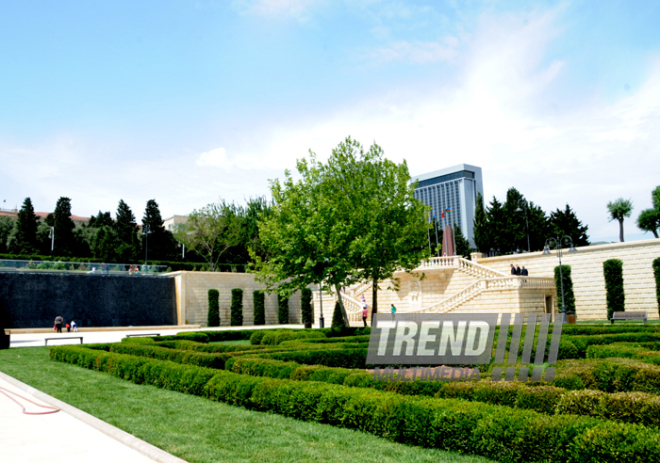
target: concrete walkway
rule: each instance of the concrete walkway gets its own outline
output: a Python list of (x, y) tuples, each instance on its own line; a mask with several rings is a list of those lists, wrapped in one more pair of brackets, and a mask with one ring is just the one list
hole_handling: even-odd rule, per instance
[[(294, 328), (303, 328), (303, 325), (268, 325), (256, 327), (251, 326), (231, 327), (182, 329), (175, 326), (152, 327), (142, 330), (134, 328), (128, 329), (117, 328), (115, 331), (105, 327), (102, 331), (88, 331), (90, 328), (77, 332), (69, 332), (57, 333), (53, 331), (35, 333), (15, 334), (11, 334), (10, 343), (10, 348), (19, 347), (26, 347), (45, 346), (45, 338), (57, 338), (56, 340), (48, 340), (48, 346), (55, 345), (76, 344), (80, 344), (80, 339), (62, 339), (68, 337), (79, 336), (83, 336), (83, 344), (114, 342), (119, 342), (128, 335), (145, 334), (152, 336), (159, 334), (163, 336), (176, 334), (180, 332), (209, 331), (217, 331), (251, 329), (271, 329)], [(57, 339), (62, 338), (61, 341)]]

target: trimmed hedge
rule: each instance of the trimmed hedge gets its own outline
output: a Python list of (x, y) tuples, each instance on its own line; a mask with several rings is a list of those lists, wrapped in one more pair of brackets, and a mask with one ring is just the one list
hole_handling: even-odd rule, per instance
[(267, 333), (262, 337), (260, 344), (265, 345), (278, 345), (284, 341), (296, 340), (319, 339), (323, 340), (327, 339), (324, 333), (314, 330), (292, 331), (294, 330), (274, 330)]
[(219, 291), (216, 289), (208, 289), (208, 312), (207, 323), (209, 327), (219, 327), (221, 321), (220, 317), (219, 298)]
[(656, 295), (658, 307), (658, 311), (660, 315), (660, 258), (656, 258), (653, 262), (652, 266), (655, 279), (656, 287)]
[(243, 290), (239, 288), (231, 289), (231, 296), (232, 294), (231, 303), (231, 326), (243, 326), (243, 305), (242, 301), (243, 297)]
[(625, 299), (623, 277), (623, 261), (616, 259), (610, 259), (603, 262), (603, 267), (606, 289), (608, 316), (608, 320), (612, 318), (614, 312), (625, 311)]
[(278, 294), (277, 296), (278, 304), (278, 324), (289, 324), (289, 297), (284, 297)]
[(622, 333), (607, 335), (577, 336), (562, 336), (561, 342), (571, 342), (577, 349), (577, 358), (585, 358), (586, 356), (588, 347), (592, 345), (601, 345), (625, 342), (631, 343), (650, 342), (656, 342), (660, 341), (660, 332), (650, 332), (640, 332)]
[(200, 332), (182, 332), (175, 335), (159, 336), (154, 336), (152, 339), (156, 342), (169, 341), (186, 340), (201, 343), (207, 343), (210, 341), (209, 337), (206, 333)]
[(188, 364), (216, 369), (224, 369), (226, 359), (231, 357), (232, 354), (213, 354), (193, 351), (189, 350), (178, 350), (161, 347), (142, 344), (121, 343), (117, 343), (110, 346), (110, 352), (150, 358), (161, 360), (166, 360), (183, 364)]
[(600, 390), (606, 392), (644, 392), (654, 394), (660, 394), (660, 366), (650, 365), (635, 359), (607, 358), (609, 359), (601, 359), (570, 361), (561, 361), (553, 384), (558, 387), (576, 390), (588, 388)]
[(627, 333), (648, 332), (660, 332), (660, 325), (630, 325), (622, 324), (601, 326), (579, 325), (578, 324), (572, 325), (564, 324), (562, 330), (562, 336), (597, 335), (603, 335)]
[(309, 365), (321, 365), (329, 367), (356, 368), (365, 368), (367, 348), (359, 348), (357, 349), (338, 349), (330, 350), (326, 349), (320, 350), (288, 351), (261, 355), (262, 358), (271, 358), (286, 361), (291, 361), (302, 364)]
[(265, 325), (265, 295), (263, 290), (258, 290), (253, 292), (253, 319), (254, 326)]
[(312, 290), (308, 288), (304, 288), (301, 292), (301, 316), (303, 324), (312, 323), (314, 318), (312, 304)]
[(208, 339), (208, 342), (217, 342), (239, 340), (249, 340), (252, 334), (257, 331), (263, 331), (259, 329), (249, 329), (247, 330), (229, 330), (207, 331), (199, 331), (194, 333), (200, 333), (206, 335)]
[(93, 350), (76, 346), (58, 346), (50, 348), (51, 358), (106, 372), (139, 384), (148, 384), (262, 411), (268, 411), (299, 419), (356, 429), (402, 443), (482, 455), (505, 462), (551, 461), (588, 463), (629, 461), (660, 462), (659, 432), (637, 425), (608, 422), (592, 418), (564, 415), (551, 417), (531, 411), (457, 400), (413, 397), (366, 389), (359, 389), (329, 384), (260, 378), (204, 368)]
[[(561, 265), (561, 276), (560, 273), (560, 266), (555, 267), (554, 271), (556, 290), (558, 297), (558, 301), (560, 312), (564, 311), (561, 305), (562, 297), (562, 280), (563, 282), (563, 296), (566, 314), (575, 314), (575, 302), (571, 272), (571, 267), (567, 265)], [(563, 276), (563, 279), (559, 278)]]
[(268, 346), (236, 345), (213, 345), (197, 343), (192, 341), (187, 341), (173, 341), (159, 342), (156, 346), (173, 349), (184, 350), (189, 350), (201, 352), (212, 353), (235, 352), (241, 352), (250, 353), (264, 350), (268, 348)]

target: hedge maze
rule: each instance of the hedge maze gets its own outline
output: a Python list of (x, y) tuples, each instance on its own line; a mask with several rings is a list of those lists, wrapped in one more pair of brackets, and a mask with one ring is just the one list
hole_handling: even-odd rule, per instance
[[(400, 443), (481, 455), (503, 462), (660, 462), (660, 325), (626, 325), (608, 326), (564, 325), (555, 379), (551, 382), (493, 382), (487, 373), (494, 365), (484, 366), (480, 381), (375, 381), (365, 362), (370, 329), (351, 329), (210, 331), (149, 338), (126, 338), (121, 343), (80, 346), (54, 346), (49, 351), (52, 359), (107, 373), (138, 384), (148, 384), (264, 412), (365, 431)], [(225, 344), (221, 341), (250, 340), (250, 345)]]

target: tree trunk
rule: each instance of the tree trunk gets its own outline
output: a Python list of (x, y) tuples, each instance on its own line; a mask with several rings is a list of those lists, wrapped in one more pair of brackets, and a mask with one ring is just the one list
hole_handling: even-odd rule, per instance
[(623, 223), (623, 219), (619, 219), (620, 229), (620, 242), (624, 242), (624, 232)]
[(652, 230), (652, 232), (657, 240), (658, 237), (659, 239), (659, 236), (657, 232), (657, 230)]
[(347, 313), (344, 306), (340, 288), (338, 284), (335, 284), (335, 288), (338, 299), (340, 306), (341, 311), (343, 320), (346, 327), (349, 327), (349, 321), (347, 315)]
[(377, 313), (377, 307), (378, 307), (377, 303), (378, 283), (378, 279), (374, 278), (372, 285), (372, 320), (373, 318), (373, 314)]

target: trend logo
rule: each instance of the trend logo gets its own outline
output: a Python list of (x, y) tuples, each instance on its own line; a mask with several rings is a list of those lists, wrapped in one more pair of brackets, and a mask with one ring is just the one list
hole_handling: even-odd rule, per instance
[[(447, 368), (446, 365), (488, 365), (493, 359), (493, 344), (498, 320), (500, 316), (499, 335), (495, 352), (491, 380), (496, 381), (502, 380), (503, 371), (505, 381), (514, 381), (516, 374), (516, 365), (523, 364), (518, 369), (518, 381), (525, 381), (550, 381), (554, 380), (555, 368), (547, 366), (543, 376), (543, 365), (556, 365), (562, 329), (561, 321), (555, 322), (548, 350), (550, 314), (514, 314), (512, 323), (512, 314), (483, 314), (374, 314), (367, 356), (367, 364), (375, 365), (374, 380), (394, 380), (394, 366), (401, 366), (396, 377), (401, 381), (409, 381), (406, 371), (413, 368), (413, 380), (418, 377), (422, 380), (455, 380), (480, 378), (479, 368)], [(522, 341), (522, 329), (525, 324), (528, 328)], [(425, 365), (443, 366), (433, 370)], [(388, 366), (384, 370), (379, 366)], [(534, 362), (531, 357), (534, 351)]]

